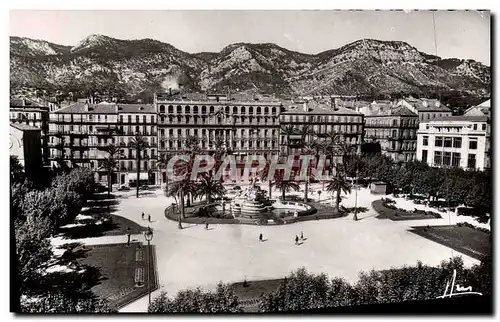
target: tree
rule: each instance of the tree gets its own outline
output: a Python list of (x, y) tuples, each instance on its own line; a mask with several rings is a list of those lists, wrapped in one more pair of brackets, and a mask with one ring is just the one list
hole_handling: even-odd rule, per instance
[(11, 185), (15, 183), (21, 183), (25, 181), (25, 178), (24, 167), (21, 165), (17, 156), (10, 155), (10, 183)]
[(141, 152), (143, 152), (149, 145), (144, 137), (139, 134), (136, 134), (134, 138), (133, 137), (129, 143), (129, 148), (134, 149), (136, 153), (137, 178), (136, 191), (136, 197), (139, 198), (139, 194), (140, 170)]
[(15, 239), (17, 266), (17, 270), (18, 286), (20, 294), (29, 294), (36, 290), (43, 276), (43, 272), (48, 266), (48, 262), (52, 255), (52, 251), (50, 243), (47, 238), (51, 233), (53, 229), (48, 218), (29, 215), (24, 222), (17, 221), (15, 227)]
[(108, 154), (108, 158), (104, 160), (103, 161), (101, 167), (102, 168), (106, 170), (108, 182), (108, 197), (110, 197), (112, 190), (112, 177), (115, 169), (117, 169), (118, 165), (118, 161), (115, 156), (119, 154), (120, 152), (120, 148), (113, 144), (109, 144), (105, 149), (105, 150)]
[(284, 135), (286, 138), (287, 154), (289, 150), (290, 139), (290, 136), (297, 133), (295, 126), (291, 125), (281, 126), (281, 135)]
[(148, 312), (153, 313), (239, 313), (243, 312), (238, 300), (238, 298), (232, 289), (226, 285), (219, 283), (216, 288), (215, 292), (209, 292), (203, 291), (199, 288), (191, 290), (183, 290), (179, 292), (174, 299), (170, 299), (164, 291), (158, 297), (154, 298), (151, 304), (148, 308)]
[(212, 175), (207, 174), (203, 174), (200, 179), (197, 183), (195, 189), (195, 197), (201, 197), (205, 196), (206, 198), (207, 205), (211, 204), (214, 197), (218, 197), (222, 198), (225, 194), (226, 191), (221, 181), (219, 180), (215, 180)]
[[(158, 155), (158, 158), (156, 162), (157, 166), (160, 171), (161, 174), (163, 169), (167, 170), (169, 159), (170, 161), (170, 157), (169, 155), (165, 153), (162, 153)], [(165, 194), (168, 190), (168, 170), (165, 177), (166, 178), (165, 183)]]
[(335, 207), (336, 211), (339, 211), (339, 207), (341, 199), (341, 192), (348, 193), (352, 192), (351, 191), (351, 187), (349, 183), (345, 178), (345, 177), (344, 173), (340, 167), (337, 167), (337, 170), (335, 176), (333, 176), (331, 180), (328, 184), (326, 188), (327, 191), (332, 192), (336, 192), (336, 196)]
[(284, 175), (282, 172), (276, 171), (274, 180), (272, 184), (274, 186), (280, 190), (281, 190), (282, 194), (282, 200), (285, 200), (285, 193), (291, 192), (292, 190), (297, 191), (298, 191), (300, 187), (298, 183), (293, 180), (284, 180)]
[(308, 273), (304, 267), (292, 272), (292, 273), (284, 279), (276, 291), (265, 295), (261, 296), (259, 300), (259, 308), (261, 312), (292, 311), (298, 311), (310, 309), (321, 308), (328, 306), (329, 287), (330, 287), (327, 275), (325, 274), (316, 275)]

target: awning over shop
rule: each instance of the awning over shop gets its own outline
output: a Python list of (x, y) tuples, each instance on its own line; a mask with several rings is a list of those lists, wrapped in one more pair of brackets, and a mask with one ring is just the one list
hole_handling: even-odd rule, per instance
[[(136, 181), (137, 179), (137, 173), (128, 173), (128, 180), (131, 181)], [(148, 173), (140, 173), (140, 180), (148, 180), (149, 178)]]

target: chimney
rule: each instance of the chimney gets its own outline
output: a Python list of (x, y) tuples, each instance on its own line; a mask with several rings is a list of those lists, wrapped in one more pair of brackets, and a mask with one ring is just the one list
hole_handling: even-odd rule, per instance
[(24, 97), (22, 100), (22, 106), (26, 106), (26, 100)]
[(435, 104), (436, 107), (440, 107), (441, 105), (441, 103), (438, 99)]
[(171, 98), (172, 94), (172, 88), (169, 88), (169, 95)]
[(89, 105), (87, 101), (84, 106), (84, 110), (88, 112), (89, 110)]
[(424, 101), (423, 99), (422, 104), (424, 107), (428, 107), (428, 103), (425, 99)]
[(304, 112), (308, 112), (307, 102), (306, 100), (303, 104), (303, 108)]

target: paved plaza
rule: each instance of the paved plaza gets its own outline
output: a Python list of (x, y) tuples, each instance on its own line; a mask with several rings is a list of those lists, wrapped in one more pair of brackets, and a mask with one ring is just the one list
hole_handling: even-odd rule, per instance
[[(325, 272), (331, 277), (340, 276), (351, 282), (355, 282), (360, 271), (377, 270), (416, 264), (418, 260), (429, 265), (436, 265), (452, 256), (462, 256), (466, 267), (479, 261), (407, 231), (409, 227), (421, 225), (444, 225), (457, 223), (454, 214), (444, 215), (442, 219), (403, 221), (379, 220), (371, 206), (371, 201), (381, 198), (370, 194), (366, 188), (358, 192), (358, 207), (365, 207), (370, 210), (359, 215), (360, 221), (354, 221), (351, 216), (335, 219), (303, 222), (278, 226), (228, 225), (212, 225), (210, 230), (205, 230), (203, 225), (183, 224), (185, 229), (179, 230), (176, 222), (166, 219), (163, 214), (164, 208), (173, 202), (172, 198), (165, 197), (160, 190), (136, 200), (133, 192), (119, 193), (120, 201), (116, 214), (154, 229), (154, 237), (151, 243), (155, 245), (160, 288), (153, 293), (153, 297), (164, 289), (172, 296), (181, 289), (199, 287), (211, 290), (220, 280), (227, 283), (241, 281), (280, 278), (303, 266), (313, 273)], [(87, 244), (99, 244), (125, 242), (125, 236), (110, 236), (80, 240)], [(143, 297), (121, 309), (122, 312), (146, 312), (148, 297)], [(354, 192), (342, 199), (342, 206), (354, 207)], [(307, 240), (300, 246), (295, 245), (294, 238), (302, 232)], [(141, 212), (151, 215), (151, 223), (141, 219)], [(133, 235), (131, 239), (144, 240), (142, 235)], [(260, 232), (264, 235), (265, 242), (258, 242)], [(331, 197), (326, 193), (321, 193), (321, 200)], [(313, 193), (312, 198), (317, 199), (318, 195)], [(272, 196), (280, 195), (277, 190)], [(316, 190), (322, 186), (311, 187)]]

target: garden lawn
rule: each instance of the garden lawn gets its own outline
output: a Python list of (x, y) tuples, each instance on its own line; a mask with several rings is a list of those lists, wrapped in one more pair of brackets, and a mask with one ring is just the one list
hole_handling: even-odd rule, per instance
[(491, 247), (490, 234), (470, 227), (453, 225), (454, 226), (440, 226), (420, 227), (412, 227), (411, 232), (451, 248), (459, 252), (479, 260), (484, 256), (491, 252)]
[[(147, 270), (149, 257), (149, 253), (146, 246), (139, 247), (139, 243), (131, 243), (130, 247), (126, 247), (126, 244), (87, 245), (86, 248), (90, 249), (87, 253), (85, 258), (79, 260), (83, 263), (100, 269), (102, 277), (101, 283), (91, 288), (97, 296), (109, 300), (110, 304), (120, 308), (136, 299), (142, 297), (148, 293), (148, 281)], [(157, 288), (157, 278), (155, 266), (155, 259), (153, 255), (152, 261), (150, 266), (151, 286), (152, 291)], [(136, 270), (141, 270), (144, 283), (142, 287), (137, 287), (135, 282)], [(154, 255), (154, 246), (151, 246), (153, 251)]]

